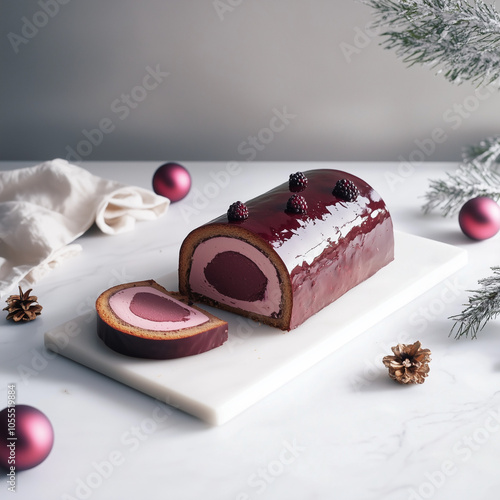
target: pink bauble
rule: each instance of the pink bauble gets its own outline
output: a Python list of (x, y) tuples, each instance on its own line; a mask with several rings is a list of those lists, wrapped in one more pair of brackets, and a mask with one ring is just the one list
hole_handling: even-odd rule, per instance
[(153, 176), (153, 188), (156, 194), (169, 198), (171, 202), (175, 202), (184, 198), (188, 193), (191, 187), (191, 177), (186, 168), (179, 164), (170, 162), (160, 166), (155, 172)]
[(32, 468), (44, 461), (52, 449), (54, 441), (54, 434), (52, 425), (46, 415), (34, 407), (26, 405), (17, 405), (3, 409), (0, 413), (0, 465), (10, 470), (11, 466), (15, 467), (16, 472)]
[(487, 197), (477, 197), (465, 203), (459, 213), (459, 223), (462, 230), (465, 235), (472, 239), (479, 240), (487, 239), (495, 235), (500, 229), (500, 206), (493, 200)]

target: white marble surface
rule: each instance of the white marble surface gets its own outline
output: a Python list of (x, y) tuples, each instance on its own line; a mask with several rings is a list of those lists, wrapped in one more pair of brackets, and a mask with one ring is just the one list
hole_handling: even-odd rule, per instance
[[(468, 296), (465, 290), (477, 287), (477, 280), (490, 274), (490, 267), (499, 264), (499, 236), (484, 242), (473, 242), (461, 234), (456, 218), (444, 219), (437, 214), (424, 216), (419, 209), (429, 180), (455, 165), (426, 164), (404, 169), (396, 163), (278, 163), (266, 164), (184, 163), (194, 176), (193, 190), (187, 199), (171, 206), (167, 215), (158, 221), (140, 223), (132, 234), (106, 236), (93, 229), (81, 238), (83, 254), (60, 266), (34, 288), (44, 308), (41, 318), (27, 325), (14, 325), (0, 319), (0, 399), (7, 403), (7, 383), (16, 383), (18, 403), (33, 405), (46, 413), (54, 425), (56, 440), (51, 454), (39, 467), (17, 474), (17, 499), (130, 499), (134, 498), (213, 499), (378, 499), (391, 500), (440, 499), (492, 499), (498, 497), (498, 451), (500, 444), (500, 343), (497, 321), (489, 324), (476, 341), (448, 338), (451, 322), (445, 318), (460, 311)], [(189, 229), (223, 212), (232, 200), (250, 198), (279, 183), (293, 171), (315, 168), (323, 165), (348, 170), (372, 183), (388, 203), (397, 229), (463, 247), (469, 251), (469, 263), (462, 270), (372, 328), (242, 414), (219, 427), (213, 427), (43, 348), (43, 332), (92, 309), (97, 292), (114, 284), (165, 275), (176, 265), (178, 246)], [(433, 351), (430, 375), (423, 386), (404, 387), (391, 382), (381, 361), (395, 343), (418, 340)], [(154, 171), (161, 162), (154, 163), (90, 163), (82, 165), (96, 174), (148, 188)], [(1, 169), (17, 168), (26, 164), (3, 162)], [(8, 496), (6, 480), (0, 481), (1, 498)], [(193, 373), (202, 383), (204, 374)], [(195, 196), (204, 192), (210, 197)]]
[[(284, 385), (382, 320), (454, 274), (467, 263), (468, 253), (461, 248), (395, 230), (395, 259), (369, 279), (360, 284), (286, 335), (280, 330), (252, 321), (229, 312), (217, 310), (211, 311), (228, 323), (229, 338), (222, 346), (200, 355), (168, 360), (141, 360), (119, 354), (108, 348), (96, 334), (96, 318), (87, 313), (44, 333), (44, 343), (47, 348), (214, 425), (224, 424)], [(178, 290), (178, 279), (175, 272), (155, 279), (168, 290)], [(193, 373), (203, 373), (203, 384)]]

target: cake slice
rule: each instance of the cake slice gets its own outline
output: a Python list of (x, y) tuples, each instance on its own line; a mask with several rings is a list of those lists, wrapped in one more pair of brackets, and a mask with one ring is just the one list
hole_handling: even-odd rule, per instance
[(394, 239), (392, 219), (384, 200), (367, 182), (349, 173), (331, 169), (319, 169), (291, 175), (289, 181), (245, 203), (236, 202), (231, 205), (227, 213), (191, 231), (182, 243), (179, 259), (179, 291), (194, 301), (199, 301), (242, 315), (283, 330), (291, 330), (390, 263), (394, 258)]
[(228, 339), (228, 326), (226, 322), (195, 306), (184, 296), (178, 293), (168, 291), (153, 280), (149, 280), (118, 285), (102, 293), (96, 301), (97, 321), (97, 333), (106, 345), (118, 353), (133, 357), (155, 359), (173, 359), (202, 353), (222, 345)]

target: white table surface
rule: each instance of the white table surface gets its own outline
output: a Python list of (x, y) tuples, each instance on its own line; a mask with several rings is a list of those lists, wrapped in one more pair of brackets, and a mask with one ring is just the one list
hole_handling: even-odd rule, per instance
[[(497, 321), (490, 323), (475, 341), (464, 339), (457, 341), (448, 336), (452, 323), (446, 318), (461, 311), (469, 290), (477, 288), (478, 279), (491, 275), (490, 266), (500, 265), (499, 236), (483, 242), (472, 242), (461, 233), (456, 217), (442, 218), (439, 214), (423, 215), (421, 209), (429, 178), (437, 178), (456, 164), (420, 163), (412, 172), (396, 163), (240, 163), (229, 168), (227, 162), (207, 163), (183, 162), (193, 176), (193, 189), (185, 200), (171, 205), (166, 216), (154, 222), (140, 222), (132, 233), (107, 237), (94, 228), (78, 240), (84, 252), (54, 270), (34, 287), (44, 311), (36, 321), (19, 326), (0, 318), (0, 409), (7, 405), (7, 383), (16, 383), (18, 404), (34, 405), (49, 416), (55, 431), (55, 445), (49, 457), (38, 467), (17, 474), (17, 499), (121, 499), (152, 498), (221, 500), (270, 499), (402, 500), (437, 499), (498, 499), (498, 459), (500, 443), (500, 343)], [(65, 358), (44, 350), (43, 332), (92, 309), (96, 294), (114, 284), (157, 277), (176, 269), (179, 245), (189, 230), (225, 211), (231, 201), (248, 199), (286, 180), (291, 172), (323, 167), (345, 169), (367, 180), (385, 198), (397, 229), (458, 246), (469, 251), (469, 263), (459, 272), (364, 333), (274, 393), (222, 426), (214, 427)], [(401, 386), (390, 380), (381, 360), (397, 342), (409, 343), (418, 340), (432, 351), (431, 372), (424, 385)], [(148, 188), (159, 162), (82, 163), (83, 167), (100, 176)], [(33, 165), (29, 163), (2, 162), (1, 170)], [(8, 496), (6, 478), (0, 482), (0, 499)]]

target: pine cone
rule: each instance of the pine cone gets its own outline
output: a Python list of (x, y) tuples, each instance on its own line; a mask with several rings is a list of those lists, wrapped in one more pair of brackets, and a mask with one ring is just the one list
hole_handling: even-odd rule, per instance
[(411, 345), (400, 344), (391, 348), (395, 356), (386, 356), (382, 359), (384, 364), (389, 370), (389, 376), (393, 379), (400, 383), (405, 384), (413, 383), (422, 384), (427, 376), (429, 371), (429, 366), (431, 351), (428, 349), (421, 349), (421, 343), (418, 341)]
[(14, 322), (25, 321), (30, 321), (36, 319), (37, 315), (41, 315), (42, 306), (38, 304), (34, 304), (38, 300), (36, 296), (30, 296), (31, 289), (23, 293), (21, 288), (19, 285), (19, 295), (11, 295), (6, 301), (8, 306), (3, 309), (8, 311), (7, 320), (13, 320)]

